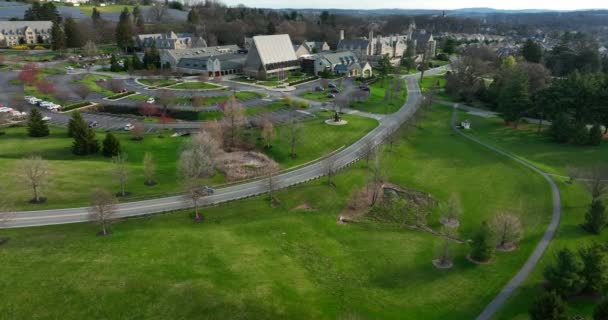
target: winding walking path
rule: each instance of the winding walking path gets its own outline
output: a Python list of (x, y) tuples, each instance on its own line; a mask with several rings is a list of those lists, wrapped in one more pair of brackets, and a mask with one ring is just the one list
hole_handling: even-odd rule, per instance
[(530, 163), (502, 150), (481, 141), (457, 128), (457, 118), (458, 104), (454, 104), (454, 110), (452, 116), (452, 127), (458, 134), (491, 150), (507, 157), (525, 166), (543, 176), (550, 186), (552, 191), (553, 210), (551, 220), (542, 238), (523, 266), (517, 273), (503, 288), (494, 299), (490, 302), (476, 319), (481, 320), (491, 319), (496, 312), (503, 306), (506, 301), (530, 274), (539, 261), (554, 236), (559, 224), (562, 210), (560, 192), (551, 175), (541, 170)]

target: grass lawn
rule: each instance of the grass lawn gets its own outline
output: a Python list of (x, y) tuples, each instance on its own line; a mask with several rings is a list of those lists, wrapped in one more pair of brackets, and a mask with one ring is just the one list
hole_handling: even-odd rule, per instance
[[(94, 187), (102, 187), (118, 191), (118, 187), (111, 175), (112, 165), (110, 159), (106, 158), (101, 155), (87, 156), (83, 157), (72, 155), (70, 148), (73, 140), (66, 136), (66, 128), (60, 127), (51, 127), (51, 136), (43, 138), (27, 138), (25, 128), (11, 128), (5, 130), (6, 134), (0, 137), (0, 143), (3, 147), (0, 157), (0, 165), (5, 168), (13, 168), (20, 159), (30, 154), (37, 154), (49, 161), (52, 176), (44, 192), (49, 201), (45, 204), (39, 206), (29, 205), (25, 201), (30, 198), (30, 191), (12, 182), (16, 180), (11, 176), (11, 170), (3, 170), (0, 174), (0, 181), (11, 181), (6, 187), (11, 199), (16, 199), (21, 202), (15, 204), (21, 209), (55, 208), (84, 205), (88, 204), (90, 192)], [(176, 165), (180, 148), (187, 138), (158, 138), (157, 135), (148, 136), (141, 142), (132, 141), (127, 133), (117, 133), (116, 137), (121, 141), (122, 148), (128, 155), (128, 160), (131, 171), (131, 181), (128, 186), (134, 198), (178, 192), (180, 187), (176, 180), (177, 170)], [(142, 160), (145, 152), (151, 152), (156, 162), (158, 186), (150, 187), (144, 185)], [(223, 176), (218, 174), (208, 182), (217, 184), (224, 181)], [(97, 132), (97, 138), (102, 141), (105, 136), (103, 132)]]
[[(106, 238), (94, 237), (97, 227), (86, 224), (7, 230), (0, 232), (12, 239), (2, 247), (0, 272), (5, 280), (0, 283), (4, 298), (0, 300), (0, 312), (9, 318), (31, 319), (38, 318), (84, 319), (89, 318), (196, 318), (203, 314), (209, 318), (228, 319), (473, 319), (526, 259), (544, 227), (550, 211), (548, 185), (525, 168), (452, 133), (448, 126), (449, 110), (437, 108), (421, 125), (421, 129), (383, 155), (385, 174), (393, 182), (428, 192), (444, 204), (452, 192), (460, 193), (463, 209), (461, 237), (468, 238), (473, 227), (499, 209), (515, 206), (514, 211), (522, 216), (526, 227), (525, 239), (517, 252), (498, 254), (493, 263), (480, 267), (465, 260), (466, 246), (455, 246), (455, 269), (440, 272), (430, 265), (440, 240), (429, 234), (395, 226), (369, 223), (338, 225), (336, 220), (353, 189), (362, 187), (368, 176), (364, 164), (359, 163), (336, 176), (336, 188), (329, 188), (323, 179), (276, 193), (282, 203), (273, 209), (264, 196), (205, 209), (206, 223), (194, 225), (184, 212), (119, 222), (113, 226), (114, 234)], [(316, 210), (310, 212), (294, 211), (294, 207), (307, 203)], [(430, 216), (431, 225), (437, 224), (437, 215)]]
[(103, 79), (110, 80), (111, 78), (112, 77), (103, 76), (92, 74), (87, 74), (81, 79), (77, 81), (76, 82), (76, 83), (80, 83), (86, 85), (91, 91), (96, 92), (102, 94), (106, 96), (111, 96), (115, 94), (114, 92), (101, 86), (99, 82), (97, 82), (97, 79)]
[(163, 86), (168, 86), (179, 83), (178, 82), (178, 81), (171, 79), (138, 79), (137, 81), (145, 85), (152, 86), (150, 87)]
[[(552, 142), (545, 136), (536, 135), (536, 125), (521, 125), (518, 130), (505, 127), (501, 119), (493, 118), (487, 119), (474, 116), (461, 112), (460, 119), (469, 119), (472, 123), (471, 133), (475, 136), (534, 164), (547, 172), (565, 175), (567, 166), (586, 167), (603, 162), (608, 158), (608, 142), (604, 142), (600, 147), (585, 147), (557, 144)], [(583, 186), (578, 183), (571, 184), (565, 183), (564, 179), (554, 178), (558, 183), (562, 199), (562, 217), (558, 231), (545, 254), (531, 276), (499, 312), (496, 319), (528, 319), (527, 311), (531, 303), (540, 294), (543, 279), (542, 272), (545, 266), (553, 262), (554, 254), (562, 248), (569, 247), (575, 251), (582, 246), (595, 242), (604, 243), (608, 240), (608, 232), (596, 237), (586, 232), (580, 227), (591, 200), (590, 196)], [(590, 320), (595, 302), (587, 299), (578, 299), (567, 302), (569, 316), (581, 315)]]
[(177, 85), (171, 87), (171, 89), (193, 90), (207, 90), (218, 89), (222, 89), (222, 87), (215, 84), (210, 83), (206, 82), (184, 82)]
[(391, 81), (395, 81), (393, 78), (387, 78), (383, 80), (379, 80), (369, 86), (371, 90), (369, 98), (365, 101), (355, 102), (351, 104), (351, 107), (361, 111), (380, 114), (390, 114), (399, 110), (405, 102), (407, 98), (407, 87), (405, 81), (401, 79), (396, 80), (403, 82), (401, 91), (394, 93), (394, 96), (387, 101), (385, 98), (386, 89), (389, 88)]
[[(135, 6), (129, 5), (110, 5), (108, 4), (104, 7), (97, 6), (97, 10), (101, 13), (109, 13), (120, 12), (126, 7), (131, 13), (134, 7)], [(95, 6), (89, 5), (82, 5), (78, 7), (85, 15), (90, 16), (92, 13), (92, 11)], [(140, 6), (140, 9), (144, 9), (146, 7), (144, 6)]]
[(436, 93), (436, 99), (453, 102), (457, 101), (456, 97), (454, 97), (446, 93), (445, 90), (446, 80), (445, 75), (436, 75), (432, 76), (425, 76), (419, 83), (422, 91), (435, 86), (438, 89)]
[(300, 97), (311, 100), (322, 102), (327, 102), (335, 100), (332, 98), (327, 97), (327, 95), (331, 92), (327, 91), (319, 92), (314, 91), (310, 91), (299, 95)]

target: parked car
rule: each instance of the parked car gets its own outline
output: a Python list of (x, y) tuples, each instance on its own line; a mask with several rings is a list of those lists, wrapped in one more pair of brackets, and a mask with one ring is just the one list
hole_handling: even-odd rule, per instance
[(155, 99), (151, 97), (152, 98), (148, 98), (146, 101), (146, 103), (152, 104), (155, 103)]
[(73, 70), (74, 70), (74, 68), (70, 66), (66, 66), (65, 69), (70, 71)]
[(12, 111), (13, 110), (12, 108), (4, 107), (1, 105), (0, 106), (0, 113), (7, 113)]
[(214, 194), (215, 190), (213, 188), (206, 186), (204, 186), (203, 189), (204, 193), (208, 195), (210, 195)]
[(98, 82), (107, 82), (107, 79), (103, 78), (99, 78), (95, 80)]
[(369, 87), (365, 87), (361, 89), (362, 91), (369, 92), (371, 91)]
[(316, 88), (315, 86), (315, 91), (319, 92), (323, 92), (325, 89), (321, 86), (317, 86)]
[(98, 126), (98, 122), (96, 121), (89, 121), (88, 125), (90, 129), (91, 128), (94, 128)]
[(332, 99), (335, 98), (335, 95), (330, 93), (330, 94), (327, 95), (327, 99), (328, 98)]
[(41, 119), (44, 121), (50, 121), (52, 118), (48, 116), (45, 116)]
[(340, 90), (336, 88), (333, 88), (331, 91), (331, 93), (336, 94), (340, 93)]
[(134, 127), (133, 124), (129, 123), (124, 126), (124, 130), (129, 131), (133, 130)]
[(129, 91), (125, 88), (124, 87), (121, 91), (120, 89), (120, 93), (126, 93)]
[(329, 83), (328, 86), (328, 88), (332, 88), (333, 89), (337, 88), (337, 86), (335, 84), (331, 83)]

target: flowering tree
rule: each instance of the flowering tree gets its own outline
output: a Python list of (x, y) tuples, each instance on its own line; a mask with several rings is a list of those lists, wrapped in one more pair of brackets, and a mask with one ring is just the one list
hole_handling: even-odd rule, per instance
[(153, 116), (158, 114), (158, 110), (157, 109), (153, 104), (148, 103), (144, 103), (140, 106), (139, 111), (139, 112), (142, 116), (147, 117)]
[(32, 85), (36, 82), (38, 74), (39, 74), (39, 69), (37, 65), (33, 63), (29, 63), (25, 65), (24, 66), (21, 72), (19, 73), (18, 78), (22, 82), (27, 85)]
[(53, 83), (47, 80), (43, 80), (36, 83), (36, 88), (43, 94), (52, 94), (56, 92), (56, 89)]

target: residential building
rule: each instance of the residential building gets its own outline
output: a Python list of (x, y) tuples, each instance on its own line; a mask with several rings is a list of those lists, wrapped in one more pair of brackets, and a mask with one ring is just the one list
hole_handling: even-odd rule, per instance
[(315, 75), (319, 75), (323, 73), (328, 73), (337, 74), (350, 77), (365, 77), (363, 78), (371, 77), (373, 73), (370, 63), (366, 61), (361, 62), (353, 52), (347, 51), (340, 51), (342, 52), (328, 53), (320, 53), (303, 59), (314, 61), (314, 67), (313, 71)]
[(22, 44), (43, 44), (50, 43), (52, 23), (51, 21), (0, 21), (0, 46), (5, 47)]
[(266, 79), (272, 76), (284, 77), (288, 71), (300, 69), (300, 62), (297, 57), (289, 35), (283, 34), (281, 35), (274, 35), (256, 36), (252, 38), (252, 43), (249, 49), (243, 70), (246, 75), (260, 79)]
[(191, 34), (187, 33), (181, 34), (177, 34), (171, 31), (167, 33), (151, 34), (144, 34), (133, 36), (137, 47), (141, 50), (152, 47), (153, 43), (157, 49), (177, 50), (192, 48), (203, 48), (207, 47), (206, 41), (200, 37), (195, 37)]
[(409, 39), (408, 35), (398, 35), (382, 36), (378, 35), (374, 38), (374, 32), (370, 31), (368, 38), (344, 39), (344, 31), (340, 31), (340, 40), (337, 47), (338, 51), (349, 51), (354, 53), (360, 61), (368, 61), (375, 65), (383, 56), (388, 56), (393, 64), (398, 64), (407, 48)]
[(308, 55), (324, 52), (330, 51), (330, 45), (326, 42), (305, 41), (299, 45), (294, 45), (294, 49), (298, 58)]

